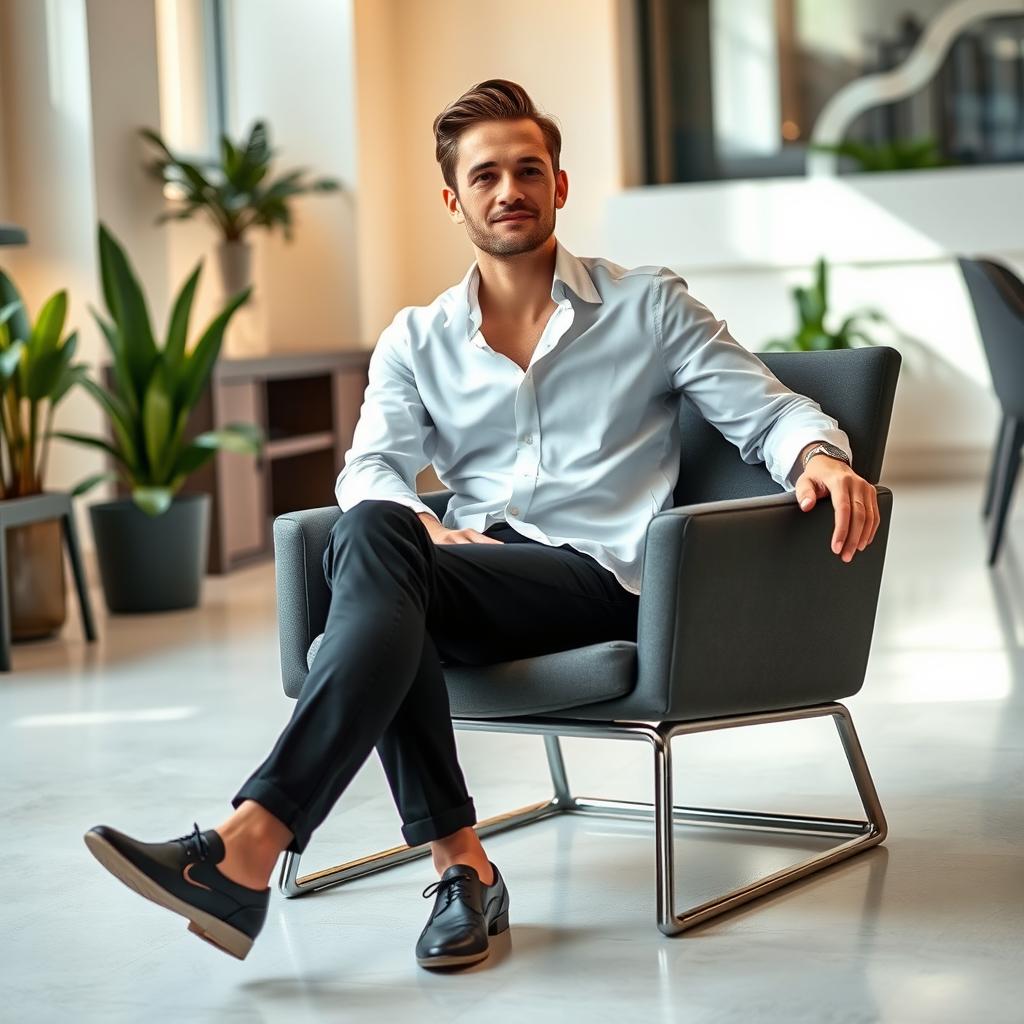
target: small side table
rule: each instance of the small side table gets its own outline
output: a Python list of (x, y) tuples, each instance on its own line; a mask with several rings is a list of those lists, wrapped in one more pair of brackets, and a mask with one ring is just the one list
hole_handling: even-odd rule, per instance
[(96, 633), (73, 516), (70, 494), (54, 492), (0, 501), (0, 671), (9, 671), (11, 641), (10, 608), (8, 593), (8, 572), (6, 550), (6, 529), (40, 521), (61, 520), (63, 537), (73, 572), (80, 608), (83, 630), (88, 642), (95, 642)]

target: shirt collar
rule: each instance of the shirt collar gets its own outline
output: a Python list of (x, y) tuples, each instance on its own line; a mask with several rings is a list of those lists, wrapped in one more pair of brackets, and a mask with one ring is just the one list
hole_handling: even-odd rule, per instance
[[(570, 292), (582, 301), (601, 305), (603, 301), (582, 261), (567, 250), (561, 243), (556, 240), (556, 261), (552, 284), (551, 297), (556, 302), (567, 300), (571, 301)], [(473, 326), (472, 335), (480, 326), (482, 319), (478, 300), (479, 278), (479, 265), (474, 261), (459, 284), (450, 290), (444, 304), (446, 312), (444, 323), (445, 327), (460, 316), (468, 318)]]

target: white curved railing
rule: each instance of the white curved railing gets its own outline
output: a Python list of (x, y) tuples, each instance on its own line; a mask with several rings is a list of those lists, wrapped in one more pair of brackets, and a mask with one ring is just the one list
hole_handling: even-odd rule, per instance
[[(903, 64), (893, 70), (860, 78), (841, 89), (828, 101), (818, 118), (811, 133), (810, 144), (836, 145), (841, 142), (850, 124), (860, 115), (875, 106), (907, 97), (921, 87), (936, 73), (953, 41), (962, 30), (976, 20), (999, 15), (1024, 14), (1024, 0), (959, 0), (943, 10), (928, 24), (919, 41)], [(809, 149), (806, 163), (808, 176), (831, 176), (837, 173), (838, 157), (833, 153), (824, 153)]]

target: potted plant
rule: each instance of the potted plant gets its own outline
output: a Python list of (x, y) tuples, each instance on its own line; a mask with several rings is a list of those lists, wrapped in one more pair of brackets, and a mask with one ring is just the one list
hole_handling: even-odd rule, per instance
[(222, 237), (217, 256), (225, 295), (232, 295), (251, 284), (252, 251), (246, 235), (253, 228), (282, 228), (286, 239), (290, 241), (292, 221), (290, 200), (299, 195), (337, 191), (341, 187), (336, 180), (328, 178), (307, 179), (305, 169), (293, 169), (271, 180), (270, 165), (276, 151), (271, 148), (268, 127), (264, 121), (256, 121), (247, 138), (236, 145), (225, 135), (220, 135), (220, 161), (192, 162), (172, 152), (158, 133), (145, 128), (140, 133), (156, 148), (157, 156), (146, 166), (150, 172), (165, 183), (165, 194), (181, 205), (160, 215), (158, 224), (169, 220), (187, 220), (200, 213), (210, 218)]
[(248, 295), (247, 289), (236, 294), (206, 328), (192, 349), (187, 348), (191, 307), (202, 269), (201, 260), (174, 300), (163, 346), (155, 341), (143, 291), (122, 248), (102, 223), (99, 229), (99, 252), (104, 299), (110, 320), (93, 311), (111, 355), (114, 388), (109, 392), (91, 378), (82, 382), (108, 416), (112, 439), (62, 432), (56, 436), (106, 451), (115, 468), (80, 482), (74, 493), (81, 494), (104, 479), (118, 478), (130, 489), (131, 497), (92, 505), (89, 510), (106, 601), (111, 612), (139, 612), (194, 607), (198, 602), (208, 543), (209, 495), (178, 495), (186, 478), (220, 450), (257, 455), (263, 439), (255, 425), (235, 424), (186, 439), (188, 417), (207, 385), (221, 348), (225, 327)]
[[(77, 344), (77, 331), (64, 336), (68, 294), (62, 290), (49, 297), (32, 324), (25, 303), (11, 279), (0, 270), (0, 500), (9, 501), (43, 494), (54, 411), (75, 384), (84, 379), (85, 367), (72, 363)], [(61, 521), (47, 520), (10, 528), (5, 532), (12, 639), (36, 639), (51, 635), (64, 625), (66, 610)]]
[(862, 309), (848, 316), (832, 331), (825, 322), (828, 311), (828, 272), (825, 258), (818, 258), (814, 283), (808, 287), (794, 287), (791, 292), (797, 307), (799, 325), (796, 334), (789, 338), (773, 340), (766, 343), (763, 350), (810, 351), (852, 348), (858, 343), (869, 345), (878, 344), (865, 329), (865, 321), (886, 322), (886, 317), (878, 310)]

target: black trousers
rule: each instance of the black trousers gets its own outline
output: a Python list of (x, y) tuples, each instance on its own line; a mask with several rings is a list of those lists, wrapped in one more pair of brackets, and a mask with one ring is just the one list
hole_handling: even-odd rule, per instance
[(442, 664), (485, 664), (539, 655), (614, 639), (635, 640), (639, 598), (624, 589), (595, 559), (566, 545), (555, 547), (525, 538), (504, 522), (486, 530), (503, 544), (435, 544), (414, 511), (393, 501), (365, 499), (338, 518), (324, 554), (324, 571), (332, 593), (323, 640), (290, 719), (271, 752), (231, 800), (236, 809), (246, 799), (260, 803), (295, 834), (289, 849), (300, 853), (373, 749), (379, 753), (410, 846), (432, 841), (476, 823), (476, 813), (458, 761)]

